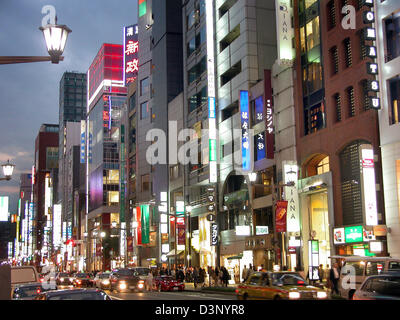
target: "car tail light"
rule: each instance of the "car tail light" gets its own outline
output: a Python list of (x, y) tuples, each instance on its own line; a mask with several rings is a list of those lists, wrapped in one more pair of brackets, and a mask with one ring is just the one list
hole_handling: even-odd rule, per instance
[(240, 291), (237, 289), (235, 289), (235, 293), (238, 293)]
[(298, 283), (296, 284), (304, 284), (305, 282), (300, 280), (296, 282)]
[(41, 277), (40, 282), (44, 282), (44, 278), (42, 278)]
[(37, 289), (37, 294), (40, 294), (41, 290), (39, 289)]

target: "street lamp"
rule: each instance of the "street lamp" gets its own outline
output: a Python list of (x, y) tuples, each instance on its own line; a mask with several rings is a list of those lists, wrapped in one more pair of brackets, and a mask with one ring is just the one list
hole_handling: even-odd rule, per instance
[(7, 181), (11, 179), (12, 174), (15, 167), (15, 165), (10, 163), (8, 159), (7, 162), (7, 163), (1, 165), (3, 169), (3, 173), (5, 177), (6, 178), (0, 178), (0, 181), (4, 180), (8, 180)]
[(37, 62), (50, 61), (53, 63), (58, 64), (59, 62), (64, 60), (63, 54), (69, 33), (73, 31), (65, 25), (57, 25), (57, 16), (54, 24), (48, 24), (45, 26), (39, 28), (43, 33), (45, 40), (49, 56), (0, 56), (0, 64), (11, 64), (24, 63)]
[(107, 237), (106, 236), (106, 231), (105, 233), (104, 231), (100, 233), (100, 236), (103, 238)]

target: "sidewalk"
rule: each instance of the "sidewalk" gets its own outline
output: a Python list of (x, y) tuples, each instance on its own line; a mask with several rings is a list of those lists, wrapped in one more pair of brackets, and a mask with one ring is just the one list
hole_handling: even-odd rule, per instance
[(185, 291), (192, 292), (203, 292), (212, 293), (227, 294), (232, 295), (236, 294), (235, 289), (237, 288), (237, 284), (229, 284), (228, 287), (224, 287), (218, 286), (217, 287), (213, 286), (209, 287), (210, 286), (206, 285), (202, 288), (199, 284), (196, 289), (193, 282), (185, 282)]

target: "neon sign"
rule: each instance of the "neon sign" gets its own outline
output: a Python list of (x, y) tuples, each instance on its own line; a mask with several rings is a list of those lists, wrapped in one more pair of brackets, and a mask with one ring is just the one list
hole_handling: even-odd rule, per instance
[(126, 87), (127, 84), (134, 81), (137, 77), (139, 65), (138, 56), (139, 49), (138, 32), (138, 25), (133, 25), (124, 27), (124, 61), (123, 82)]
[(243, 91), (243, 89), (240, 93), (240, 109), (241, 121), (242, 135), (241, 139), (242, 159), (242, 169), (245, 171), (249, 171), (251, 162), (251, 154), (249, 134), (249, 95), (248, 91)]

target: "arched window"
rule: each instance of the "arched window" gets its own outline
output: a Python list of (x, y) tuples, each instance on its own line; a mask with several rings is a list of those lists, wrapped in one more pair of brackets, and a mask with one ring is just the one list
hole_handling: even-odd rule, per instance
[(317, 166), (317, 174), (319, 175), (330, 171), (329, 162), (329, 156), (327, 156), (319, 162)]

